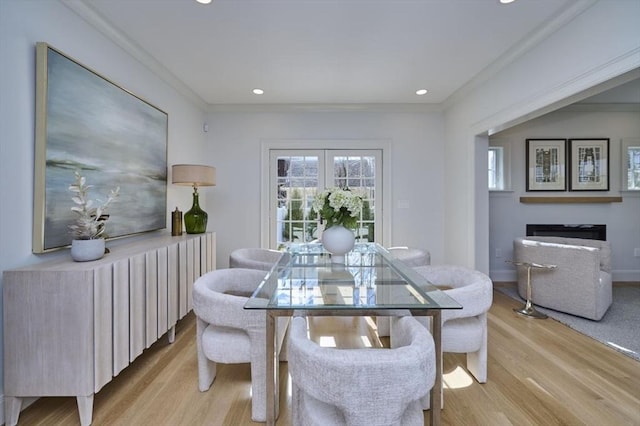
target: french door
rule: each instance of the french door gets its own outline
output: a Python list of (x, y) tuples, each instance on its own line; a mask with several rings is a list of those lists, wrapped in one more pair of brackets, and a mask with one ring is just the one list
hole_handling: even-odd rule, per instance
[(322, 226), (319, 222), (317, 215), (311, 208), (313, 197), (324, 188), (337, 187), (358, 191), (363, 195), (365, 201), (358, 219), (358, 224), (354, 231), (358, 241), (381, 241), (381, 230), (382, 195), (381, 150), (324, 150), (296, 149), (290, 150), (274, 149), (269, 151), (270, 194), (269, 199), (269, 247), (280, 248), (289, 244), (314, 241), (319, 238)]

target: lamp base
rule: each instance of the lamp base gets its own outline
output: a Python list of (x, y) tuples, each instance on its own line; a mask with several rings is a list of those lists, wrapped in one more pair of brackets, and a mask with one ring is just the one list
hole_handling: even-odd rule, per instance
[(199, 203), (198, 197), (198, 193), (194, 191), (193, 198), (193, 205), (191, 209), (184, 214), (184, 219), (185, 229), (187, 234), (196, 234), (205, 233), (207, 228), (208, 214), (200, 208)]

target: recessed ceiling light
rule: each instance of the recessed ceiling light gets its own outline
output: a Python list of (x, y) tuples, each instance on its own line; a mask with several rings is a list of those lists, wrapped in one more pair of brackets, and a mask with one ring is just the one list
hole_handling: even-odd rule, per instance
[(500, 0), (500, 3), (503, 4), (508, 4), (513, 2), (516, 0)]
[(254, 88), (252, 91), (253, 93), (257, 95), (261, 95), (264, 94), (264, 90), (259, 88)]
[(204, 4), (209, 4), (213, 1), (211, 0), (195, 0), (199, 3)]
[(427, 94), (428, 92), (428, 90), (426, 89), (420, 89), (416, 91), (416, 95), (422, 96), (423, 95)]

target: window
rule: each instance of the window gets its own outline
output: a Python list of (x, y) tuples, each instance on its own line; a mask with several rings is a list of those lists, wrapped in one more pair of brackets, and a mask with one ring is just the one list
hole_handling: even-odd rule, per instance
[(488, 151), (488, 186), (489, 190), (504, 190), (503, 169), (503, 147), (490, 147)]
[(623, 139), (623, 159), (624, 163), (622, 168), (623, 172), (623, 189), (636, 191), (640, 191), (640, 139), (634, 138), (630, 138), (628, 139)]
[(488, 153), (488, 189), (491, 191), (507, 191), (511, 189), (510, 174), (510, 143), (508, 140), (494, 139), (490, 139)]

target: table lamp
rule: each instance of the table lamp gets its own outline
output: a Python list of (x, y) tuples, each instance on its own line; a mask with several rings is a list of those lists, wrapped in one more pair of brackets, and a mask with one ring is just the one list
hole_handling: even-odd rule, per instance
[(210, 166), (186, 164), (178, 164), (172, 166), (172, 183), (178, 185), (188, 185), (193, 187), (193, 204), (190, 210), (184, 214), (185, 231), (189, 234), (197, 234), (206, 232), (208, 216), (207, 213), (200, 208), (199, 203), (198, 186), (216, 186), (216, 169)]

